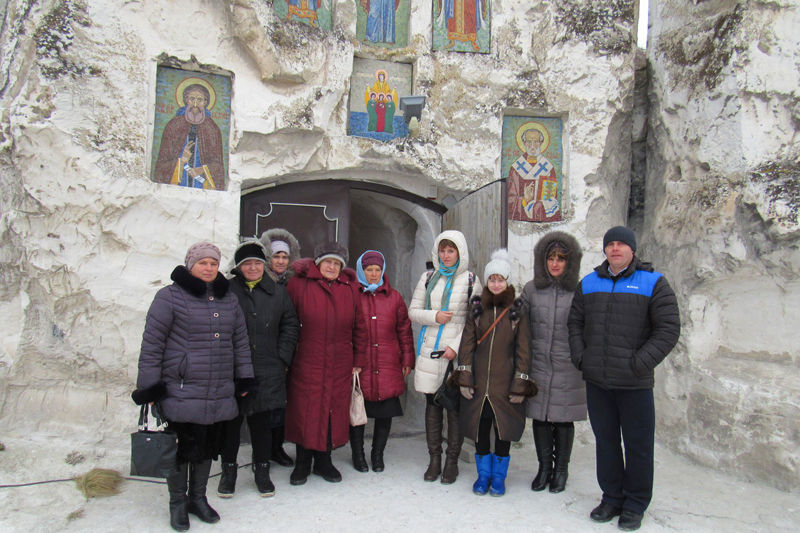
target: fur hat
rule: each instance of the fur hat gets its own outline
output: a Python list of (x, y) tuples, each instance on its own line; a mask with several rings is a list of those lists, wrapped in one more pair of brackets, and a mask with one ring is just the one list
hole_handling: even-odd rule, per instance
[(244, 261), (251, 259), (256, 259), (266, 263), (267, 258), (266, 251), (262, 243), (257, 240), (249, 240), (251, 241), (246, 241), (239, 245), (235, 251), (234, 258), (235, 267), (239, 267)]
[(342, 263), (342, 268), (346, 267), (349, 256), (347, 249), (337, 242), (329, 241), (316, 246), (314, 262), (317, 266), (324, 260), (330, 258), (338, 260)]
[(484, 280), (488, 283), (489, 278), (491, 275), (498, 274), (506, 280), (509, 281), (511, 273), (511, 266), (509, 262), (509, 255), (507, 249), (499, 249), (492, 253), (491, 260), (485, 267), (484, 276)]
[(623, 226), (617, 226), (607, 231), (603, 239), (603, 249), (605, 250), (609, 243), (615, 241), (621, 242), (629, 246), (635, 254), (636, 250), (636, 237), (633, 231)]
[(221, 254), (218, 247), (209, 242), (200, 242), (192, 245), (188, 250), (185, 257), (185, 263), (187, 270), (191, 271), (196, 262), (205, 258), (212, 258), (219, 262), (221, 258)]

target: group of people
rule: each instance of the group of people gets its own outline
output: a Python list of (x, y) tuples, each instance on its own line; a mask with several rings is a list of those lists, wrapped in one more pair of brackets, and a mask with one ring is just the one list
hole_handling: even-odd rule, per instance
[[(252, 464), (257, 489), (263, 497), (276, 494), (270, 475), (270, 461), (293, 468), (289, 483), (302, 486), (311, 473), (333, 483), (343, 479), (331, 459), (331, 451), (349, 443), (354, 470), (383, 472), (384, 454), (394, 417), (402, 416), (406, 377), (414, 370), (414, 387), (426, 397), (425, 432), (430, 459), (423, 480), (455, 483), (464, 435), (474, 440), (477, 475), (472, 492), (503, 496), (512, 443), (521, 439), (527, 418), (531, 417), (538, 464), (531, 490), (565, 491), (576, 421), (589, 419), (597, 442), (597, 476), (604, 498), (589, 516), (597, 523), (619, 517), (620, 530), (637, 530), (652, 495), (654, 431), (653, 371), (677, 343), (680, 327), (676, 298), (664, 277), (636, 257), (635, 234), (624, 226), (607, 231), (603, 242), (607, 260), (581, 281), (581, 246), (573, 236), (556, 230), (541, 237), (534, 250), (534, 276), (517, 298), (507, 251), (497, 250), (483, 271), (483, 281), (468, 269), (469, 253), (463, 233), (445, 230), (436, 239), (430, 256), (432, 267), (420, 276), (409, 307), (389, 282), (385, 257), (377, 250), (366, 251), (350, 269), (347, 249), (334, 241), (317, 245), (313, 258), (300, 259), (299, 243), (287, 230), (275, 229), (237, 246), (228, 279), (219, 272), (221, 257), (218, 247), (206, 242), (193, 245), (171, 277), (174, 283), (158, 292), (147, 315), (134, 402), (155, 404), (179, 438), (177, 463), (167, 479), (171, 527), (179, 532), (189, 530), (189, 513), (210, 524), (220, 519), (205, 497), (211, 462), (221, 456), (220, 498), (235, 495), (241, 427), (246, 417), (252, 443)], [(364, 425), (350, 425), (351, 390), (357, 380), (364, 394), (366, 415), (375, 420), (369, 464), (366, 459)], [(445, 382), (460, 393), (460, 407), (445, 409), (437, 394)], [(283, 450), (284, 439), (297, 445), (294, 461)], [(415, 343), (411, 322), (421, 327)]]

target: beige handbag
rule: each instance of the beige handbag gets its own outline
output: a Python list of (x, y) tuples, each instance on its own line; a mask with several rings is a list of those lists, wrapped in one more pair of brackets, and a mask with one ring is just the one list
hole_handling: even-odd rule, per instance
[(351, 393), (350, 418), (350, 426), (359, 426), (367, 424), (367, 418), (363, 393), (361, 389), (360, 382), (359, 373), (354, 373), (353, 377)]

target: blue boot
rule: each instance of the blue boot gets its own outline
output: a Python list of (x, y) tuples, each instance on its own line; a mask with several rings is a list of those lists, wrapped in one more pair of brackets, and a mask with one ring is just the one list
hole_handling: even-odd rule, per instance
[(491, 481), (490, 496), (503, 496), (505, 493), (505, 481), (507, 474), (510, 458), (511, 457), (499, 457), (495, 455), (491, 455), (492, 459), (492, 466)]
[(475, 455), (478, 478), (473, 486), (473, 492), (477, 495), (484, 495), (488, 492), (488, 488), (492, 472), (492, 466), (493, 454), (479, 455), (476, 453)]

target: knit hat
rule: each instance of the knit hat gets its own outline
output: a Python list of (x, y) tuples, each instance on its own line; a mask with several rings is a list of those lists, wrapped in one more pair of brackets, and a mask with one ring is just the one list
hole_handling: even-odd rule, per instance
[(206, 258), (213, 258), (219, 262), (221, 259), (221, 254), (219, 248), (211, 243), (207, 242), (200, 242), (192, 245), (188, 250), (185, 257), (186, 268), (190, 271), (197, 261)]
[(369, 266), (376, 265), (380, 267), (383, 271), (385, 262), (381, 253), (373, 250), (366, 252), (362, 255), (361, 260), (362, 268), (365, 268)]
[(234, 262), (237, 269), (244, 262), (250, 259), (256, 259), (266, 263), (266, 251), (263, 245), (260, 241), (247, 241), (239, 246), (235, 252), (234, 257)]
[(349, 256), (347, 249), (337, 242), (326, 242), (316, 246), (315, 251), (315, 257), (314, 261), (317, 266), (324, 260), (330, 258), (338, 260), (342, 263), (342, 268), (346, 267)]
[(271, 255), (275, 255), (276, 253), (283, 252), (289, 255), (290, 253), (290, 249), (289, 244), (284, 241), (279, 240), (275, 240), (270, 242)]
[(617, 226), (607, 231), (603, 239), (603, 250), (607, 247), (610, 242), (618, 241), (628, 245), (635, 254), (636, 250), (636, 237), (633, 231), (623, 226)]
[(511, 266), (509, 262), (509, 255), (507, 249), (499, 249), (492, 253), (491, 260), (485, 267), (484, 275), (484, 279), (487, 283), (491, 275), (498, 274), (506, 280), (510, 280), (511, 270)]

